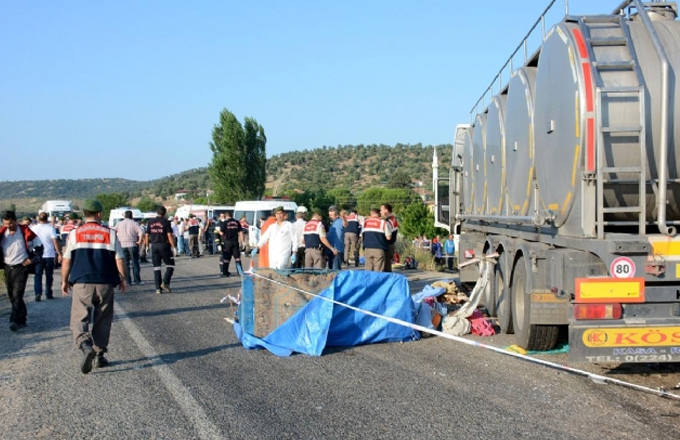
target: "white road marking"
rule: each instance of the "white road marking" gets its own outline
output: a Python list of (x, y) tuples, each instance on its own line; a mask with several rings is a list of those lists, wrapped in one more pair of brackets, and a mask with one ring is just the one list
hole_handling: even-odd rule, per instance
[(135, 324), (127, 316), (124, 310), (117, 301), (114, 301), (114, 311), (134, 342), (140, 350), (143, 355), (153, 362), (152, 368), (159, 376), (165, 387), (180, 407), (186, 416), (193, 424), (197, 433), (199, 438), (204, 440), (221, 439), (225, 438), (218, 427), (213, 423), (202, 408), (189, 391), (156, 352), (148, 341), (141, 333)]

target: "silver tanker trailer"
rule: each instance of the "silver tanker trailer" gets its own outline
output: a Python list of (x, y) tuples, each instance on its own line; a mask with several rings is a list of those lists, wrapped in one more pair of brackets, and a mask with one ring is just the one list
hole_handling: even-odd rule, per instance
[[(561, 334), (568, 335), (571, 359), (592, 362), (680, 362), (680, 241), (675, 230), (680, 221), (680, 123), (675, 121), (680, 112), (680, 26), (676, 3), (625, 1), (609, 14), (580, 16), (570, 14), (567, 0), (564, 19), (546, 31), (545, 15), (556, 2), (552, 1), (471, 111), (471, 124), (457, 126), (450, 175), (439, 178), (436, 154), (433, 160), (437, 223), (458, 235), (459, 263), (483, 254), (499, 253), (498, 263), (491, 267), (485, 297), (486, 305), (505, 333), (514, 333), (518, 345), (534, 351), (553, 348)], [(478, 280), (475, 267), (460, 269), (461, 282), (473, 284)], [(541, 31), (542, 45), (532, 54), (527, 51), (527, 39)], [(523, 54), (523, 63), (518, 67), (515, 60)]]

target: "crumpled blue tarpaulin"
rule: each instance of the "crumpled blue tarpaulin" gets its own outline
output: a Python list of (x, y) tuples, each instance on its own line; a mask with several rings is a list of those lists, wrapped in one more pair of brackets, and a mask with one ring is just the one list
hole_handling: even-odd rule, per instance
[[(316, 356), (320, 356), (326, 346), (352, 346), (380, 342), (402, 342), (417, 339), (417, 332), (411, 328), (362, 313), (314, 296), (302, 309), (262, 339), (244, 332), (238, 323), (234, 323), (234, 330), (245, 348), (264, 348), (279, 356), (288, 356), (294, 352)], [(407, 279), (401, 274), (358, 271), (340, 271), (330, 286), (318, 295), (333, 300), (382, 315), (413, 323), (413, 309)]]

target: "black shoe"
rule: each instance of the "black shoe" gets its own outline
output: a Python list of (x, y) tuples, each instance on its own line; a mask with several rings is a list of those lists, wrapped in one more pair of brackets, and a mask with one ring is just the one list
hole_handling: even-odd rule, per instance
[(48, 296), (46, 296), (46, 299), (51, 300), (56, 298), (52, 295)]
[(41, 295), (35, 295), (35, 302), (40, 302), (41, 300)]
[(19, 327), (17, 323), (13, 322), (11, 322), (9, 326), (10, 331), (15, 332), (19, 329)]
[(18, 323), (17, 325), (19, 329), (26, 327), (26, 323)]
[(93, 365), (93, 361), (95, 360), (96, 354), (90, 342), (83, 342), (80, 347), (82, 352), (84, 356), (81, 363), (81, 371), (83, 374), (87, 374), (92, 371)]
[(228, 275), (223, 273), (220, 273), (220, 277), (223, 278), (228, 277)]
[(167, 291), (165, 292), (170, 293), (172, 292), (170, 286), (164, 283), (161, 285), (161, 289)]
[(104, 355), (104, 353), (97, 353), (97, 355), (95, 359), (94, 366), (96, 368), (101, 368), (105, 367), (109, 365), (109, 361), (108, 360)]

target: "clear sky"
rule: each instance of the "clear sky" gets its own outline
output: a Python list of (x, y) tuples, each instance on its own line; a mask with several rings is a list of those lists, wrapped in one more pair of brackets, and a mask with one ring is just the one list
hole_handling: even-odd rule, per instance
[[(283, 152), (349, 144), (451, 143), (456, 124), (468, 122), (470, 109), (547, 4), (549, 0), (411, 0), (378, 0), (142, 1), (34, 1), (0, 0), (0, 180), (74, 179), (108, 177), (149, 180), (209, 164), (211, 131), (224, 107), (241, 119), (252, 116), (266, 129), (268, 156)], [(609, 13), (621, 0), (569, 0), (571, 13)], [(557, 0), (555, 12), (548, 17), (549, 27), (564, 16), (564, 0)]]

